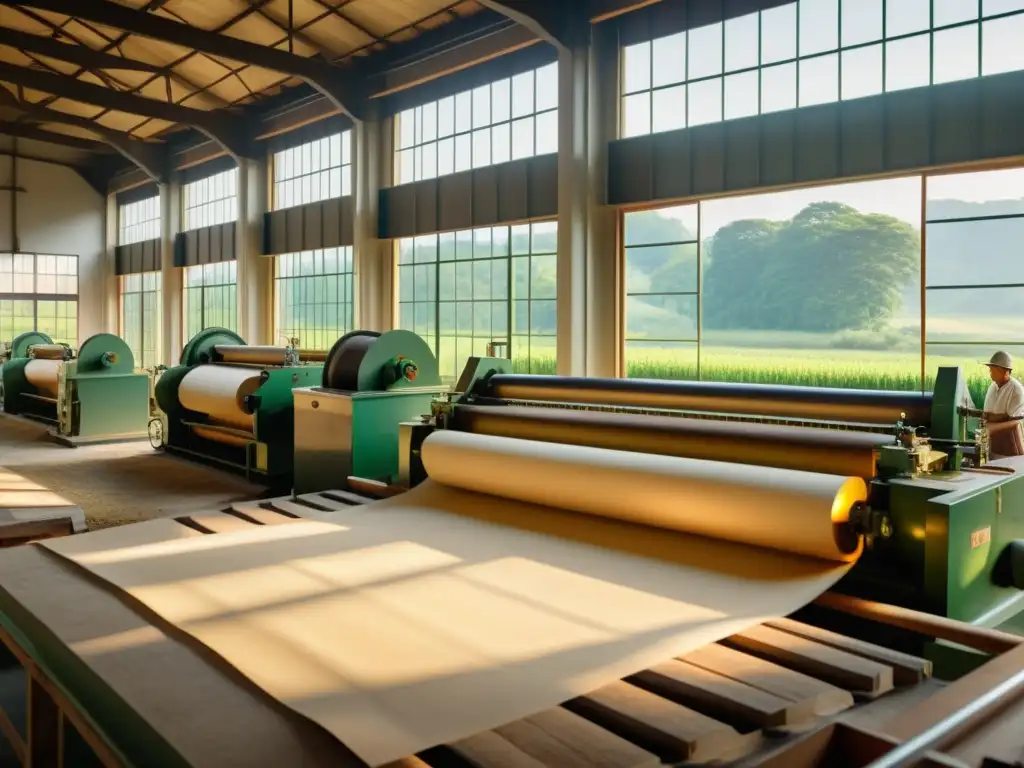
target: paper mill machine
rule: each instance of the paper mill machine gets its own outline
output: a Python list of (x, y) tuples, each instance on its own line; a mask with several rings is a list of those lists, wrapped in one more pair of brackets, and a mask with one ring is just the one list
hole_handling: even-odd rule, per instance
[[(68, 445), (117, 440), (146, 439), (149, 410), (149, 375), (135, 371), (133, 354), (129, 346), (116, 335), (101, 333), (83, 341), (76, 358), (68, 345), (51, 343), (43, 333), (28, 346), (26, 357), (13, 357), (3, 365), (4, 412), (34, 418), (54, 425), (53, 436)], [(12, 354), (28, 343), (20, 336), (12, 349)]]
[(868, 550), (839, 587), (847, 593), (990, 627), (1010, 624), (1024, 608), (1024, 456), (988, 461), (981, 432), (971, 434), (965, 413), (966, 387), (960, 368), (939, 368), (933, 392), (923, 393), (715, 383), (561, 377), (513, 374), (508, 360), (472, 358), (451, 395), (434, 401), (430, 418), (401, 425), (399, 485), (414, 485), (426, 478), (418, 448), (434, 429), (451, 429), (509, 438), (560, 443), (861, 477), (870, 483), (869, 502), (855, 509), (849, 525), (868, 538)]
[(184, 346), (179, 365), (163, 371), (155, 386), (155, 398), (165, 420), (164, 449), (193, 458), (220, 464), (275, 485), (290, 482), (293, 466), (293, 389), (314, 384), (320, 380), (321, 366), (301, 364), (297, 350), (287, 346), (248, 346), (238, 334), (223, 328), (210, 328), (199, 332)]
[(391, 482), (398, 472), (398, 432), (400, 423), (430, 413), (431, 401), (447, 389), (441, 382), (437, 361), (427, 343), (416, 334), (405, 330), (393, 330), (388, 332), (354, 331), (341, 338), (326, 355), (319, 386), (295, 389), (295, 492), (301, 494), (342, 487), (351, 475)]

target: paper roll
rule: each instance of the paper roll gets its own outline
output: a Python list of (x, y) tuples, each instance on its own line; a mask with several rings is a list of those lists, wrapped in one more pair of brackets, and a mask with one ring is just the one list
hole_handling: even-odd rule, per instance
[(27, 381), (35, 387), (41, 395), (56, 398), (58, 371), (63, 362), (49, 359), (31, 359), (26, 364), (24, 370)]
[(249, 431), (253, 431), (253, 416), (244, 412), (244, 397), (256, 392), (261, 385), (260, 371), (248, 368), (211, 364), (196, 366), (181, 379), (178, 391), (179, 402), (186, 409), (207, 415), (213, 423)]
[(867, 500), (867, 487), (863, 479), (740, 464), (671, 457), (495, 437), (441, 430), (429, 435), (422, 447), (422, 459), (428, 476), (436, 482), (455, 488), (526, 502), (842, 562), (852, 562), (860, 555), (861, 541), (846, 525), (853, 504)]

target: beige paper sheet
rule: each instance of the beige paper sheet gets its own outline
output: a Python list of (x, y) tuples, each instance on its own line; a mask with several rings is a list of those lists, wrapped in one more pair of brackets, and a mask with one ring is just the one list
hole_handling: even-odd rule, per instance
[[(123, 590), (213, 650), (270, 695), (328, 730), (373, 767), (521, 718), (768, 619), (785, 615), (815, 598), (847, 571), (852, 554), (832, 540), (833, 505), (852, 503), (846, 478), (831, 477), (831, 497), (823, 477), (765, 469), (759, 481), (743, 467), (730, 469), (742, 490), (738, 497), (711, 483), (694, 492), (707, 463), (673, 458), (649, 462), (616, 452), (439, 433), (427, 439), (424, 457), (433, 476), (463, 487), (450, 487), (434, 479), (399, 497), (323, 517), (330, 519), (173, 541), (177, 523), (154, 520), (138, 545), (124, 542), (135, 526), (120, 529), (118, 542), (87, 535), (40, 543)], [(608, 491), (633, 518), (670, 523), (672, 508), (685, 520), (727, 533), (728, 522), (700, 522), (715, 504), (748, 505), (727, 510), (732, 521), (750, 523), (734, 535), (779, 545), (785, 537), (757, 518), (778, 515), (772, 524), (791, 533), (800, 548), (831, 553), (831, 560), (613, 519)], [(485, 488), (582, 507), (601, 501), (591, 516), (467, 490), (477, 477)], [(167, 527), (167, 542), (153, 542), (157, 524)]]
[(258, 369), (209, 364), (197, 366), (187, 373), (179, 385), (178, 393), (179, 401), (187, 409), (208, 415), (213, 422), (240, 429), (252, 431), (253, 425), (252, 415), (243, 412), (243, 401), (246, 396), (255, 393), (261, 384)]
[(27, 362), (24, 369), (27, 381), (39, 390), (41, 394), (52, 397), (56, 397), (58, 368), (63, 364), (59, 360), (41, 359), (32, 359)]

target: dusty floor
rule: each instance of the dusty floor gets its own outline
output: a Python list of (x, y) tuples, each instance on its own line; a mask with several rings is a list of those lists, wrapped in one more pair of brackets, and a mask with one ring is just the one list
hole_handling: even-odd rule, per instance
[(46, 426), (0, 414), (0, 465), (46, 487), (81, 506), (91, 529), (202, 510), (219, 509), (236, 500), (254, 498), (262, 494), (264, 489), (233, 475), (154, 450), (147, 441), (71, 448), (56, 444), (48, 438)]

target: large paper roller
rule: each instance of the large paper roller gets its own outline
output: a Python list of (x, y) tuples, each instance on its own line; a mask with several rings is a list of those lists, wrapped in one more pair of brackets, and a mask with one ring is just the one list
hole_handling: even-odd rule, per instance
[(221, 365), (200, 365), (188, 372), (181, 381), (178, 391), (179, 402), (186, 409), (207, 415), (211, 423), (249, 432), (253, 431), (253, 416), (245, 410), (245, 398), (258, 390), (262, 383), (259, 370)]
[(656, 454), (870, 478), (875, 475), (876, 457), (879, 446), (893, 442), (893, 437), (875, 433), (674, 417), (545, 408), (460, 406), (454, 410), (453, 425), (459, 430), (477, 434)]
[(713, 413), (728, 413), (798, 420), (813, 420), (870, 424), (895, 424), (904, 413), (910, 423), (920, 426), (931, 424), (932, 393), (881, 391), (705, 382), (686, 382), (562, 377), (518, 374), (498, 374), (489, 379), (486, 394), (505, 399), (560, 402), (642, 408), (656, 408)]
[(852, 563), (860, 555), (862, 540), (848, 524), (854, 507), (867, 501), (867, 485), (862, 478), (635, 453), (468, 434), (454, 431), (437, 431), (430, 435), (422, 446), (423, 463), (431, 480), (442, 485), (509, 499), (829, 560)]
[(24, 370), (27, 381), (38, 390), (39, 395), (56, 399), (57, 389), (58, 370), (62, 364), (60, 360), (44, 359), (31, 359), (26, 364)]

